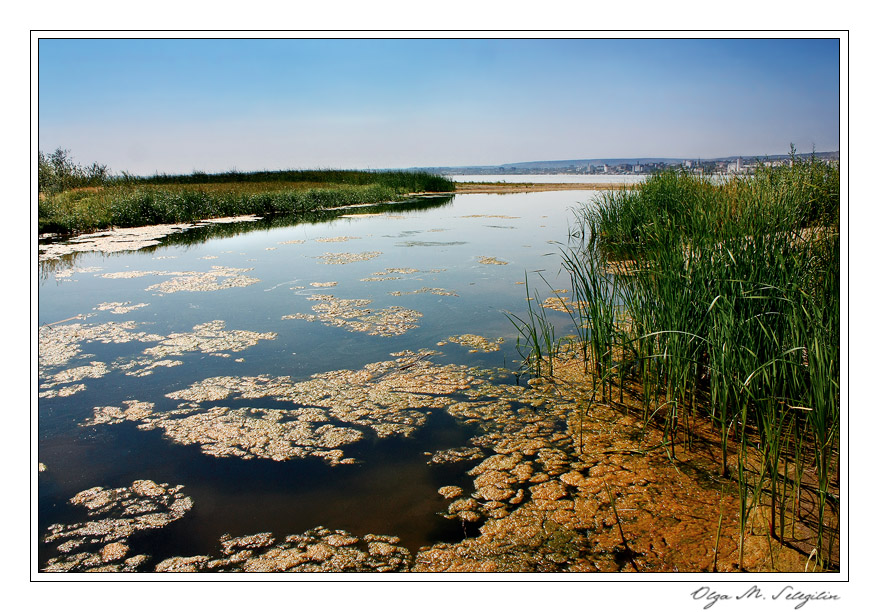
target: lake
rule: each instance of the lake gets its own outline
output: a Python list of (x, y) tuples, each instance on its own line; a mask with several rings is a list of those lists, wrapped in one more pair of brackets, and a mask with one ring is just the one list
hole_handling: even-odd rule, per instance
[(649, 175), (610, 175), (594, 174), (590, 175), (556, 174), (504, 174), (500, 175), (455, 175), (448, 177), (453, 181), (461, 183), (474, 182), (539, 183), (571, 183), (594, 184), (625, 184), (629, 185), (640, 183), (647, 179)]
[[(232, 539), (269, 532), (281, 537), (323, 527), (360, 537), (375, 533), (377, 543), (412, 551), (441, 542), (456, 542), (476, 531), (480, 522), (445, 518), (449, 500), (438, 492), (443, 486), (473, 491), (471, 470), (485, 454), (486, 438), (496, 434), (483, 393), (524, 414), (527, 410), (516, 329), (507, 315), (527, 316), (526, 278), (541, 300), (568, 286), (560, 272), (560, 245), (568, 239), (571, 209), (596, 197), (594, 190), (519, 194), (472, 194), (345, 210), (305, 222), (279, 219), (208, 225), (172, 234), (157, 244), (132, 251), (78, 252), (41, 262), (39, 288), (40, 357), (38, 419), (38, 495), (39, 567), (80, 570), (95, 566), (150, 571), (163, 559), (194, 556), (219, 557)], [(560, 311), (551, 317), (560, 335), (570, 330), (570, 318)]]

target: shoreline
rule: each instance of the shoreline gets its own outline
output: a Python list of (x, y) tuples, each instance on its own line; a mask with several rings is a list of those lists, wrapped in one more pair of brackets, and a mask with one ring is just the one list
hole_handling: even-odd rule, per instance
[(456, 183), (454, 194), (489, 193), (520, 193), (554, 191), (581, 190), (610, 190), (634, 187), (635, 185), (612, 183)]

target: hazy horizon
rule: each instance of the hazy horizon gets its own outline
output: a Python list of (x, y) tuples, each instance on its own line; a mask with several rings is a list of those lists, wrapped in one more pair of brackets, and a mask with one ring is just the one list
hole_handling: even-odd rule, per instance
[(489, 166), (529, 161), (607, 158), (703, 158), (785, 154), (793, 142), (799, 152), (840, 150), (840, 47), (838, 38), (782, 39), (51, 39), (39, 40), (39, 150), (69, 149), (77, 163), (106, 163), (115, 174), (125, 171), (137, 174), (272, 170), (298, 168), (389, 168)]

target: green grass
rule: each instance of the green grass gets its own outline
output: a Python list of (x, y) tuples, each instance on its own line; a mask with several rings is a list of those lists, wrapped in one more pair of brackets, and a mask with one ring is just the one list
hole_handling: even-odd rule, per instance
[[(803, 471), (814, 474), (817, 558), (825, 568), (833, 554), (828, 510), (838, 513), (838, 501), (832, 493), (839, 457), (840, 395), (840, 295), (839, 168), (811, 159), (718, 183), (680, 172), (668, 172), (651, 177), (640, 188), (608, 192), (578, 213), (582, 242), (564, 251), (564, 264), (581, 307), (575, 313), (587, 361), (601, 387), (624, 374), (639, 385), (644, 420), (661, 428), (672, 459), (681, 428), (696, 411), (714, 421), (722, 444), (716, 472), (722, 478), (736, 478), (740, 493), (743, 525), (754, 505), (765, 499), (770, 515), (769, 534), (780, 541), (796, 517), (786, 503), (787, 488), (801, 492)], [(607, 264), (626, 259), (628, 274), (612, 274)], [(530, 344), (540, 339), (538, 334), (524, 333)]]
[(424, 173), (325, 170), (310, 171), (204, 174), (169, 176), (164, 175), (142, 178), (127, 176), (106, 181), (102, 186), (68, 189), (58, 192), (41, 193), (38, 211), (39, 232), (73, 233), (116, 226), (122, 227), (169, 223), (191, 222), (201, 219), (251, 214), (260, 215), (283, 215), (357, 204), (393, 201), (409, 194), (430, 191), (452, 192), (455, 184), (443, 177)]

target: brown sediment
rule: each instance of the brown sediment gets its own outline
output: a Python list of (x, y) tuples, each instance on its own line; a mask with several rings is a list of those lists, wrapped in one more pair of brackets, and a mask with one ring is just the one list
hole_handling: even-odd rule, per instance
[(807, 524), (798, 526), (797, 537), (782, 543), (769, 539), (765, 518), (766, 507), (759, 504), (747, 524), (744, 540), (743, 565), (739, 567), (738, 483), (716, 477), (720, 438), (708, 421), (692, 417), (689, 436), (679, 434), (673, 458), (660, 430), (646, 426), (636, 415), (640, 403), (635, 391), (625, 390), (621, 404), (595, 403), (585, 410), (590, 384), (578, 359), (556, 362), (553, 381), (537, 380), (534, 385), (552, 399), (545, 405), (545, 419), (555, 418), (566, 425), (563, 433), (496, 413), (504, 432), (483, 437), (483, 442), (491, 440), (494, 453), (473, 470), (475, 492), (471, 496), (479, 506), (457, 500), (449, 509), (450, 516), (466, 522), (485, 517), (479, 535), (455, 544), (438, 544), (418, 551), (412, 570), (469, 572), (586, 571), (690, 572), (695, 571), (804, 571), (813, 545), (814, 532)]

